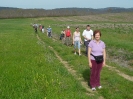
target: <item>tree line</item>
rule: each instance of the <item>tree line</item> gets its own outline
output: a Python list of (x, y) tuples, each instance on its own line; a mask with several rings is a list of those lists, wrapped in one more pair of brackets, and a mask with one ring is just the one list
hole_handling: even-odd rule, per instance
[(99, 9), (83, 8), (67, 8), (53, 9), (49, 10), (41, 9), (20, 9), (16, 8), (15, 10), (15, 8), (11, 9), (9, 8), (5, 8), (7, 9), (0, 9), (0, 18), (29, 18), (42, 17), (46, 17), (50, 16), (48, 17), (59, 16), (77, 16), (81, 15), (79, 16), (83, 15), (81, 16), (88, 15), (105, 13), (109, 13), (124, 12), (133, 12), (133, 7), (132, 9), (118, 8), (120, 9), (112, 8)]

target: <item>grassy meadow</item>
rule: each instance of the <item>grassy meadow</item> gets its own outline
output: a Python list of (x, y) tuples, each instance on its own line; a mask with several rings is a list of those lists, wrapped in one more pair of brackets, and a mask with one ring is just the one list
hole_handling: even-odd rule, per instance
[[(69, 67), (76, 71), (76, 75), (83, 81), (87, 83), (89, 82), (89, 75), (90, 71), (88, 65), (87, 57), (84, 54), (85, 48), (82, 44), (82, 56), (74, 55), (73, 52), (73, 46), (68, 47), (59, 40), (59, 36), (62, 29), (65, 29), (68, 24), (74, 33), (76, 26), (79, 26), (81, 33), (85, 28), (87, 24), (91, 25), (92, 30), (99, 29), (102, 31), (102, 40), (106, 43), (107, 57), (107, 64), (125, 74), (130, 76), (132, 80), (133, 72), (133, 39), (132, 41), (133, 33), (133, 13), (123, 13), (119, 14), (109, 14), (84, 16), (62, 17), (56, 17), (36, 18), (14, 19), (0, 19), (0, 81), (0, 99), (104, 99), (133, 99), (133, 82), (128, 80), (124, 78), (116, 72), (111, 70), (110, 71), (108, 67), (104, 67), (101, 73), (101, 83), (104, 88), (95, 92), (89, 92), (81, 85), (81, 81), (75, 78), (64, 66), (59, 60), (49, 46), (53, 47), (53, 48), (63, 60), (68, 62)], [(53, 31), (53, 38), (48, 38), (46, 35), (46, 31), (44, 34), (39, 31), (36, 35), (31, 25), (31, 23), (35, 23), (42, 24), (46, 27), (51, 26)], [(37, 35), (39, 38), (38, 40)]]

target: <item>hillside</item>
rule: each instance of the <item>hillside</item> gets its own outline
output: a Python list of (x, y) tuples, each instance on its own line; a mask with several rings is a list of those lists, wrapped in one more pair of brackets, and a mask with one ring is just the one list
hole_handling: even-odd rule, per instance
[(16, 8), (4, 7), (0, 7), (0, 18), (15, 18), (26, 17), (24, 18), (29, 17), (39, 17), (54, 16), (78, 16), (83, 15), (81, 16), (88, 15), (101, 14), (112, 13), (116, 13), (129, 12), (133, 12), (133, 8), (123, 8), (111, 7), (98, 9), (86, 8), (67, 8), (51, 9), (47, 9), (49, 10), (43, 9), (22, 9)]
[(17, 9), (19, 8), (7, 7), (0, 7), (0, 10), (9, 10), (13, 9)]

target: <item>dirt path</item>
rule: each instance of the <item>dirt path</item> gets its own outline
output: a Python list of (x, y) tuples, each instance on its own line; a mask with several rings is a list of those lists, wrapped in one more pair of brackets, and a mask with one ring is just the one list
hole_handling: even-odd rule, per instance
[[(132, 81), (133, 83), (133, 76), (130, 76), (116, 69), (115, 67), (106, 65), (107, 68), (108, 66), (109, 70), (111, 70), (115, 71), (118, 75), (126, 79), (127, 80)], [(55, 42), (55, 39), (53, 39), (54, 40)], [(56, 41), (57, 41), (58, 40), (56, 40)]]
[[(87, 92), (86, 93), (87, 95), (92, 96), (95, 94), (99, 94), (95, 91), (95, 92), (90, 89), (87, 82), (86, 81), (85, 82), (83, 78), (79, 78), (76, 72), (76, 70), (72, 69), (70, 65), (69, 65), (67, 61), (65, 61), (58, 55), (57, 51), (54, 50), (53, 47), (49, 46), (49, 47), (55, 54), (58, 59), (64, 66), (68, 71), (70, 73), (71, 73), (72, 76), (81, 83), (82, 87), (86, 89)], [(45, 44), (39, 37), (37, 34), (37, 38), (41, 43)], [(98, 99), (104, 99), (101, 95)]]
[[(112, 66), (107, 65), (105, 66), (109, 68), (107, 69), (114, 71), (120, 76), (126, 79), (127, 80), (132, 81), (133, 83), (133, 76), (130, 76), (118, 70), (114, 67)], [(40, 39), (38, 36), (37, 34), (37, 38)], [(58, 41), (54, 39), (52, 39), (55, 41)]]
[[(91, 96), (95, 94), (99, 94), (97, 92), (93, 92), (89, 87), (87, 81), (86, 83), (82, 77), (80, 78), (79, 79), (77, 72), (76, 74), (76, 69), (75, 71), (72, 67), (71, 69), (72, 65), (71, 67), (69, 63), (68, 65), (68, 62), (63, 60), (58, 54), (59, 53), (50, 46), (49, 47), (55, 54), (58, 59), (64, 66), (68, 71), (69, 72), (71, 73), (73, 77), (81, 83), (82, 87), (86, 89), (87, 92), (85, 93), (90, 96)], [(110, 70), (115, 71), (117, 74), (126, 79), (133, 82), (133, 77), (123, 73), (123, 72), (120, 71), (115, 68), (116, 67), (106, 65), (106, 67)], [(45, 44), (39, 37), (37, 34), (37, 39), (43, 44)], [(101, 95), (99, 98), (100, 99), (104, 99)], [(53, 41), (58, 41), (55, 39), (53, 39)]]
[[(83, 88), (85, 88), (87, 92), (85, 93), (90, 96), (93, 95), (95, 94), (93, 93), (98, 93), (93, 91), (89, 88), (87, 81), (86, 83), (83, 78), (79, 78), (76, 72), (76, 70), (72, 69), (70, 65), (69, 66), (68, 62), (63, 60), (54, 49), (50, 46), (49, 47), (55, 54), (58, 59), (64, 66), (68, 71), (69, 72), (73, 75), (71, 76), (74, 76), (75, 79), (79, 81), (80, 81), (81, 84)], [(104, 99), (101, 95), (98, 99)]]
[(125, 74), (118, 70), (114, 67), (106, 65), (107, 68), (108, 66), (109, 70), (115, 71), (117, 74), (126, 79), (133, 82), (133, 76), (128, 76), (130, 75)]

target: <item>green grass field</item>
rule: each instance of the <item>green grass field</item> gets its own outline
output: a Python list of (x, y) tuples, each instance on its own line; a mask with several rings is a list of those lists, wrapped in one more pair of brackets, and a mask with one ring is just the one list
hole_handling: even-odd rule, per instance
[[(59, 38), (60, 31), (68, 25), (70, 25), (73, 32), (74, 32), (76, 26), (79, 26), (81, 33), (85, 28), (86, 25), (89, 24), (91, 25), (93, 30), (98, 29), (102, 30), (102, 40), (106, 43), (108, 56), (107, 60), (107, 64), (125, 74), (131, 77), (131, 80), (133, 79), (133, 43), (132, 39), (133, 35), (133, 28), (132, 26), (133, 20), (124, 22), (119, 19), (118, 21), (114, 22), (113, 19), (117, 21), (117, 18), (121, 16), (123, 20), (124, 20), (121, 14), (116, 16), (110, 21), (110, 17), (108, 20), (96, 21), (87, 20), (83, 19), (82, 16), (78, 17), (57, 17), (43, 18), (11, 19), (1, 19), (0, 22), (0, 75), (0, 99), (104, 99), (133, 99), (133, 82), (125, 78), (120, 75), (115, 71), (111, 70), (107, 67), (104, 67), (101, 74), (101, 83), (104, 88), (95, 92), (87, 91), (81, 83), (81, 81), (87, 83), (89, 82), (89, 75), (90, 71), (88, 65), (87, 58), (84, 54), (85, 49), (82, 44), (82, 55), (80, 58), (77, 54), (76, 57), (73, 53), (73, 46), (68, 47), (60, 42)], [(46, 27), (51, 26), (53, 30), (53, 35), (57, 35), (54, 39), (52, 38), (48, 38), (46, 35), (39, 32), (35, 35), (33, 28), (29, 25), (34, 22), (42, 24)], [(83, 79), (81, 80), (76, 79), (65, 67), (56, 56), (54, 52), (50, 48), (49, 46), (53, 47), (53, 48), (62, 59), (67, 62), (71, 69), (76, 71), (76, 76)], [(99, 16), (100, 17), (107, 16), (105, 15)], [(39, 38), (38, 40), (37, 35)]]

